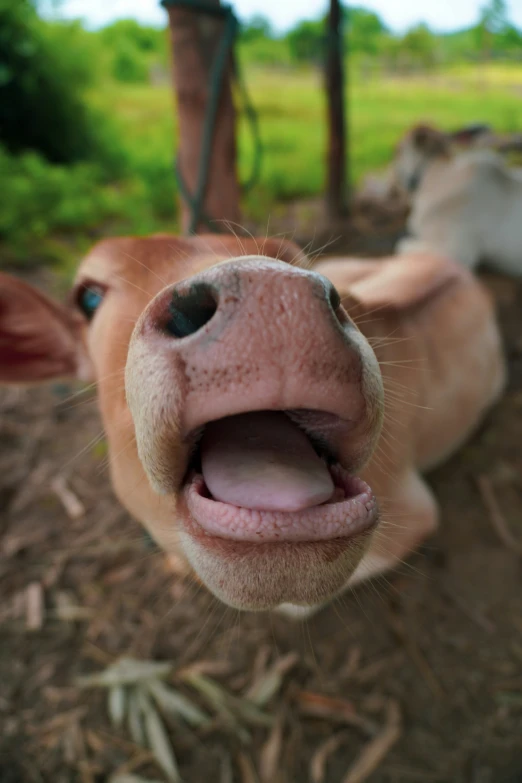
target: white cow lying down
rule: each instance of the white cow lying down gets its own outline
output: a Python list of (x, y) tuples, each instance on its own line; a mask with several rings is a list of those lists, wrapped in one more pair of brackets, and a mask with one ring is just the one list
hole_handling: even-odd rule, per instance
[(472, 269), (483, 263), (492, 269), (514, 276), (522, 276), (522, 172), (509, 168), (500, 155), (485, 149), (475, 149), (459, 153), (452, 152), (450, 141), (445, 134), (427, 126), (418, 126), (409, 132), (399, 144), (394, 164), (394, 175), (399, 185), (411, 194), (412, 207), (407, 227), (409, 236), (399, 242), (396, 249), (399, 254), (427, 250), (435, 251), (455, 260)]

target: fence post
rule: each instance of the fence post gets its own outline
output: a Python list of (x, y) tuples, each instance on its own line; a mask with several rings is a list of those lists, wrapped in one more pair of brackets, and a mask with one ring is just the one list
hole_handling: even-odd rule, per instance
[[(212, 7), (220, 8), (220, 0), (207, 0), (203, 3), (187, 1), (182, 3), (162, 0), (168, 12), (172, 54), (173, 83), (176, 100), (179, 132), (178, 151), (178, 164), (181, 175), (190, 194), (196, 193), (201, 154), (206, 110), (210, 95), (209, 87), (214, 59), (223, 32), (224, 18), (218, 13), (212, 14)], [(211, 156), (202, 212), (215, 221), (214, 231), (223, 231), (223, 225), (220, 220), (240, 221), (240, 191), (236, 167), (236, 116), (231, 86), (233, 59), (231, 55), (222, 85), (211, 150)], [(181, 198), (183, 232), (189, 231), (192, 216), (190, 208)], [(210, 229), (199, 220), (195, 228), (196, 232)], [(206, 13), (202, 6), (209, 7)]]
[(328, 217), (333, 220), (341, 218), (347, 215), (347, 157), (346, 128), (344, 97), (344, 72), (342, 26), (342, 11), (340, 0), (330, 0), (329, 14), (327, 18), (326, 53), (326, 87), (328, 130), (326, 205)]

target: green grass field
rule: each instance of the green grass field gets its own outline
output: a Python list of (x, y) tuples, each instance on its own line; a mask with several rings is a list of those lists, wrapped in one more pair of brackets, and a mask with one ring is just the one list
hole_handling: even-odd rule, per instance
[[(516, 131), (522, 128), (522, 68), (501, 68), (497, 66), (486, 70), (456, 69), (451, 73), (433, 77), (371, 80), (367, 83), (355, 82), (347, 92), (350, 119), (352, 174), (355, 183), (366, 173), (387, 166), (397, 140), (409, 125), (420, 120), (430, 121), (448, 129), (470, 121), (487, 121), (499, 130)], [(320, 193), (323, 184), (326, 129), (324, 95), (319, 75), (311, 72), (277, 72), (252, 68), (247, 73), (252, 100), (259, 114), (264, 153), (260, 187), (264, 199), (274, 202)], [(168, 87), (132, 87), (110, 86), (93, 96), (98, 106), (114, 112), (125, 144), (139, 172), (170, 171), (176, 140), (176, 129), (172, 117), (172, 98)], [(252, 152), (245, 126), (240, 127), (240, 171), (245, 177), (250, 169)]]
[[(115, 183), (103, 170), (82, 166), (57, 172), (55, 167), (33, 161), (19, 169), (10, 168), (7, 195), (0, 210), (0, 233), (7, 237), (7, 250), (15, 249), (18, 258), (33, 253), (51, 258), (69, 256), (72, 245), (75, 256), (99, 234), (144, 233), (160, 229), (177, 230), (173, 165), (177, 134), (170, 87), (130, 86), (108, 82), (88, 96), (93, 105), (112, 120), (126, 162), (125, 171)], [(449, 129), (471, 121), (487, 121), (500, 131), (522, 130), (522, 67), (495, 66), (472, 69), (468, 66), (436, 75), (420, 77), (355, 79), (348, 89), (351, 164), (352, 180), (357, 183), (366, 173), (382, 169), (390, 162), (396, 142), (410, 125), (423, 119)], [(259, 118), (264, 150), (260, 182), (244, 201), (245, 212), (264, 224), (267, 212), (287, 200), (316, 195), (323, 189), (326, 128), (324, 96), (320, 75), (310, 71), (271, 71), (250, 66), (245, 74)], [(248, 175), (253, 151), (242, 120), (240, 124), (240, 171), (243, 179)]]

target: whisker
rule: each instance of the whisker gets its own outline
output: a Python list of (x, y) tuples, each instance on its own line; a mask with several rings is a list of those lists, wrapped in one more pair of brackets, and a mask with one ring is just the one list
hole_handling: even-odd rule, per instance
[[(363, 303), (355, 305), (360, 308), (364, 311), (360, 315), (366, 317), (373, 314), (387, 310), (387, 305), (385, 304), (376, 307), (370, 310), (365, 310)], [(344, 307), (344, 302), (351, 302), (352, 299), (350, 294), (341, 299), (341, 303)], [(356, 324), (360, 323), (357, 317), (352, 315), (352, 319)], [(378, 318), (374, 320), (379, 320)]]
[(410, 337), (370, 337), (372, 336), (366, 338), (370, 344), (377, 349), (381, 349), (386, 348), (392, 345), (396, 345), (405, 342), (409, 342), (413, 339)]
[(353, 635), (353, 630), (352, 626), (347, 623), (346, 620), (339, 611), (338, 605), (343, 610), (349, 611), (349, 608), (347, 599), (347, 595), (351, 595), (352, 591), (348, 589), (347, 591), (334, 596), (331, 606), (337, 617), (340, 621), (346, 631)]
[(268, 242), (269, 226), (271, 217), (270, 212), (267, 219), (267, 224), (265, 236), (262, 247), (262, 253), (264, 256), (265, 252), (265, 247), (267, 240)]
[(309, 255), (312, 261), (313, 265), (317, 260), (324, 252), (327, 248), (336, 243), (343, 237), (339, 234), (338, 236), (332, 237), (321, 246), (312, 254)]
[(223, 225), (230, 230), (234, 237), (239, 241), (241, 239), (233, 229), (238, 229), (242, 231), (252, 239), (256, 241), (254, 236), (246, 226), (236, 221), (230, 219), (224, 218), (217, 218), (213, 220), (214, 223), (218, 223)]
[[(425, 364), (426, 359), (407, 359), (400, 361), (383, 361), (379, 362), (380, 366), (402, 367), (406, 369), (424, 369), (426, 365)], [(411, 365), (416, 363), (424, 364), (424, 368), (423, 366), (417, 368), (413, 367), (406, 367), (406, 365)]]
[(105, 431), (103, 430), (81, 449), (78, 453), (68, 460), (62, 465), (60, 469), (60, 473), (64, 471), (67, 467), (77, 460), (91, 448), (92, 448), (100, 442), (105, 436)]
[(167, 286), (168, 284), (152, 267), (148, 266), (142, 262), (134, 256), (128, 253), (124, 253), (128, 258), (137, 263), (142, 267), (153, 274), (164, 286)]
[(102, 465), (98, 467), (96, 473), (100, 475), (105, 472), (110, 465), (111, 461), (115, 461), (118, 457), (125, 453), (130, 447), (136, 443), (136, 437), (134, 433), (132, 433), (132, 436), (128, 443), (120, 450), (115, 454), (109, 454), (107, 458), (103, 461)]
[[(86, 400), (81, 400), (75, 403), (66, 405), (59, 402), (55, 404), (60, 407), (67, 412), (84, 407), (90, 406), (98, 406), (99, 400), (98, 395), (93, 395), (92, 397)], [(109, 399), (125, 391), (125, 385), (122, 384), (109, 392), (105, 391), (104, 398)]]
[(151, 295), (151, 292), (147, 291), (143, 288), (129, 280), (123, 276), (118, 274), (114, 274), (114, 278), (115, 277), (121, 280), (128, 285), (129, 285), (143, 293), (148, 297), (152, 296)]
[(310, 630), (310, 626), (307, 618), (306, 617), (302, 625), (305, 642), (308, 641), (313, 662), (313, 666), (320, 681), (323, 681), (324, 678), (316, 656), (311, 634)]
[(241, 250), (242, 255), (247, 255), (246, 250), (242, 242), (240, 237), (235, 230), (234, 227), (236, 227), (245, 232), (253, 241), (255, 246), (257, 247), (257, 242), (255, 238), (251, 232), (243, 226), (237, 222), (225, 219), (223, 219), (215, 222), (221, 222), (226, 226), (236, 239)]

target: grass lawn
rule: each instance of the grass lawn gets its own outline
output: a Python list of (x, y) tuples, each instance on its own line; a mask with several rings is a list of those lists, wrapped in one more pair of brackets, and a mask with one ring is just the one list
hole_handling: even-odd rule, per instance
[[(429, 121), (448, 129), (471, 121), (489, 121), (497, 130), (516, 131), (522, 128), (522, 69), (494, 66), (487, 69), (454, 69), (446, 74), (430, 77), (370, 79), (366, 84), (358, 80), (347, 89), (350, 123), (350, 146), (352, 175), (356, 183), (365, 173), (384, 167), (390, 161), (395, 143), (408, 126), (420, 120)], [(264, 198), (272, 202), (320, 193), (323, 183), (326, 130), (324, 97), (320, 75), (309, 71), (278, 72), (251, 67), (246, 74), (253, 102), (259, 114), (264, 153), (260, 187)], [(170, 172), (176, 141), (171, 92), (168, 87), (130, 86), (110, 85), (92, 96), (98, 105), (114, 115), (137, 171), (147, 175), (155, 171)], [(250, 168), (252, 151), (246, 128), (241, 123), (240, 138), (240, 171), (245, 178)]]

